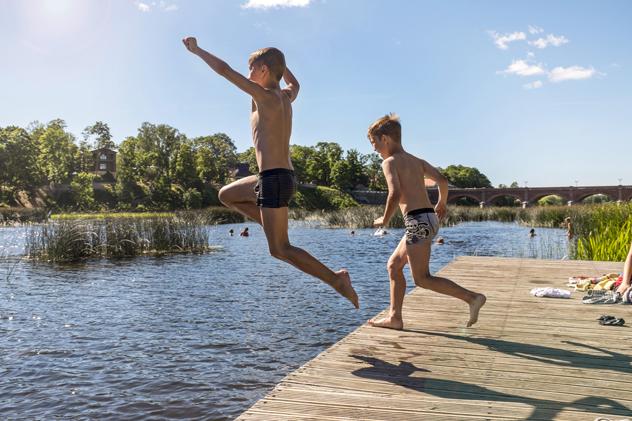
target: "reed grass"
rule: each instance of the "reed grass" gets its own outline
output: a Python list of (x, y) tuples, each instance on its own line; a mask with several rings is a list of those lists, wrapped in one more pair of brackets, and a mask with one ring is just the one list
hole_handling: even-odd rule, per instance
[(90, 258), (118, 258), (145, 255), (157, 255), (175, 253), (202, 253), (213, 249), (209, 244), (209, 233), (202, 218), (189, 217), (173, 216), (169, 217), (135, 218), (122, 218), (82, 219), (74, 220), (60, 219), (30, 230), (26, 240), (26, 255), (32, 259), (58, 263), (75, 262)]
[(583, 216), (583, 220), (577, 222), (580, 229), (576, 230), (577, 238), (574, 258), (588, 260), (625, 261), (632, 239), (632, 204), (623, 205), (605, 204), (595, 208), (593, 213)]

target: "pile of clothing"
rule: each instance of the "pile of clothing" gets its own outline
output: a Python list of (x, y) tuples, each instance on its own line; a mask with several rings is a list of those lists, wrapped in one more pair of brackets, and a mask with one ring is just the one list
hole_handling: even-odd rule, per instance
[(622, 281), (622, 275), (618, 273), (610, 273), (598, 277), (580, 276), (570, 277), (568, 281), (568, 286), (574, 287), (576, 291), (601, 290), (614, 290), (618, 288)]
[(609, 273), (599, 277), (577, 276), (568, 278), (568, 286), (573, 286), (576, 291), (584, 291), (587, 293), (582, 299), (583, 304), (618, 304), (616, 303), (632, 304), (632, 287), (628, 288), (623, 294), (617, 293), (616, 291), (622, 282), (622, 275), (617, 273)]

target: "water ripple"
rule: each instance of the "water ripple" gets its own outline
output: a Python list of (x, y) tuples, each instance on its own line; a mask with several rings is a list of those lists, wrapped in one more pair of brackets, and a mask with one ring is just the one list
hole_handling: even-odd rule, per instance
[[(205, 255), (146, 257), (109, 262), (95, 261), (64, 267), (20, 261), (25, 233), (21, 228), (0, 229), (0, 256), (10, 256), (12, 263), (3, 260), (0, 269), (0, 394), (3, 398), (0, 409), (4, 419), (98, 419), (102, 420), (193, 419), (229, 420), (234, 418), (275, 386), (284, 376), (329, 347), (388, 304), (389, 288), (385, 264), (403, 232), (397, 229), (381, 239), (371, 236), (373, 230), (359, 230), (351, 237), (347, 230), (315, 229), (305, 224), (291, 224), (289, 237), (332, 268), (348, 268), (361, 298), (363, 309), (355, 311), (326, 285), (269, 256), (261, 228), (250, 224), (251, 238), (228, 237), (230, 227), (238, 233), (245, 224), (210, 227), (212, 243), (223, 246), (223, 251)], [(536, 240), (529, 239), (525, 228), (510, 224), (482, 223), (461, 225), (441, 231), (447, 244), (434, 248), (431, 268), (435, 271), (460, 254), (561, 258), (565, 253), (566, 242), (563, 230), (540, 230)], [(11, 276), (5, 280), (8, 263), (12, 266)]]

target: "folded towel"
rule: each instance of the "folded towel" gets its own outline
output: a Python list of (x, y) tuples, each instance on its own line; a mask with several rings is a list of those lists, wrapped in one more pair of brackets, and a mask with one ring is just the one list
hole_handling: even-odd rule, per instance
[(534, 288), (529, 292), (533, 295), (537, 297), (563, 298), (570, 298), (571, 292), (567, 290), (556, 288), (547, 287), (543, 288)]

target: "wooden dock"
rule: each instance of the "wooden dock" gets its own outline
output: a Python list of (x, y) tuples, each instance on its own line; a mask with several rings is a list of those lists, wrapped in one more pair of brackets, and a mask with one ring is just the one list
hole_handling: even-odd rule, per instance
[(364, 325), (289, 375), (266, 396), (240, 416), (238, 420), (509, 420), (632, 420), (632, 329), (627, 327), (600, 326), (596, 320), (602, 313), (622, 317), (632, 326), (632, 305), (586, 305), (581, 303), (582, 292), (574, 292), (571, 299), (535, 298), (528, 293), (532, 288), (548, 286), (564, 288), (569, 276), (584, 274), (593, 276), (622, 270), (622, 264), (609, 262), (565, 261), (478, 257), (459, 257), (438, 273), (464, 286), (485, 293), (489, 299), (475, 328), (464, 328), (468, 313), (466, 305), (455, 299), (417, 288), (406, 297), (404, 305), (405, 331), (398, 331), (375, 328)]

